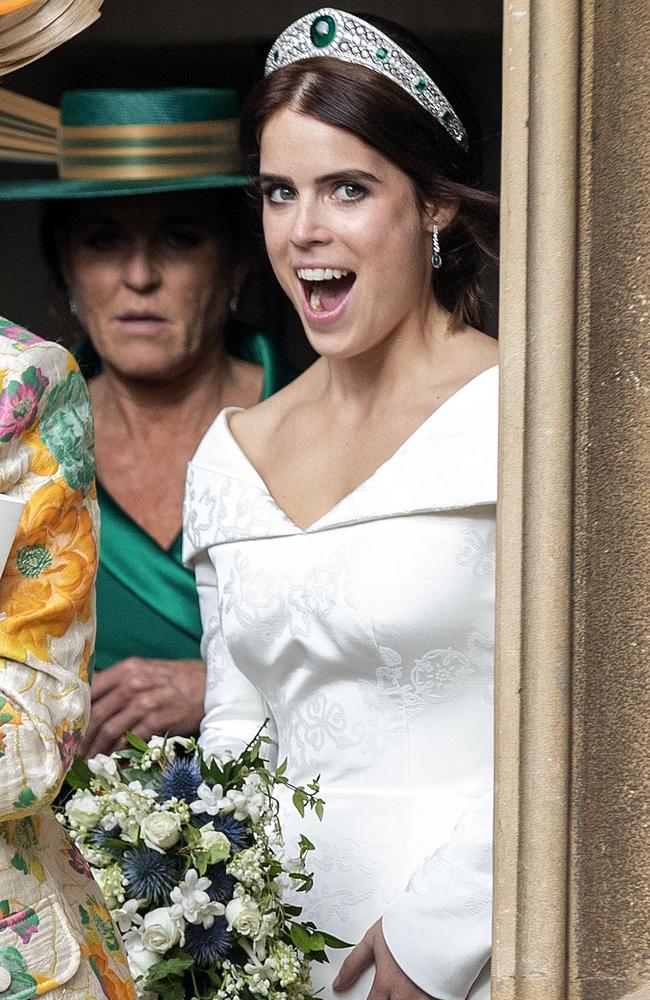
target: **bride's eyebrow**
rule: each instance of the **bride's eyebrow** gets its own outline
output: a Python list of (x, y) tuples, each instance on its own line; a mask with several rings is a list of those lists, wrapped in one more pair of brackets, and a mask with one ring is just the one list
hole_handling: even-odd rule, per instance
[[(337, 181), (376, 183), (381, 183), (380, 179), (375, 175), (367, 171), (356, 169), (343, 169), (335, 172), (320, 176), (315, 179), (316, 184), (325, 184)], [(257, 181), (261, 184), (266, 185), (294, 186), (294, 182), (289, 177), (273, 174), (260, 174)]]
[(347, 170), (343, 169), (317, 178), (317, 183), (322, 184), (332, 183), (337, 181), (346, 182), (354, 182), (381, 183), (380, 179), (375, 175), (370, 172), (357, 169), (351, 169)]
[(279, 175), (271, 174), (260, 174), (257, 179), (258, 183), (266, 186), (270, 185), (287, 186), (293, 186), (293, 182), (290, 178)]

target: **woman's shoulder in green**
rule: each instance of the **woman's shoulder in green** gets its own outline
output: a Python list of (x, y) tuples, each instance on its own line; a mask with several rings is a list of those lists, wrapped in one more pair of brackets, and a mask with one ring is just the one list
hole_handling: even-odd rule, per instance
[(294, 380), (299, 373), (290, 363), (279, 346), (271, 336), (257, 327), (234, 319), (229, 322), (226, 332), (226, 344), (230, 353), (248, 362), (262, 367), (264, 375), (262, 399), (266, 399)]

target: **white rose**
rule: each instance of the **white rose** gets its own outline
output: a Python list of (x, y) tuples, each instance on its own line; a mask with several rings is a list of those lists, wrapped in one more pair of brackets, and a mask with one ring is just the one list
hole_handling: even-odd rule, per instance
[(201, 850), (209, 851), (211, 863), (216, 863), (225, 859), (230, 855), (231, 845), (227, 836), (223, 833), (214, 830), (210, 825), (207, 824), (200, 829), (201, 838), (199, 844)]
[(237, 933), (247, 937), (254, 938), (260, 930), (262, 919), (257, 905), (250, 899), (240, 897), (232, 899), (226, 907), (225, 917), (229, 927)]
[(135, 980), (140, 976), (146, 976), (150, 968), (162, 960), (161, 955), (156, 952), (150, 951), (144, 948), (135, 947), (128, 951), (128, 964), (131, 975)]
[(65, 811), (69, 820), (77, 827), (87, 830), (92, 828), (97, 822), (101, 814), (102, 808), (99, 799), (89, 790), (78, 791), (66, 804)]
[(169, 907), (160, 907), (149, 912), (145, 915), (142, 927), (142, 942), (145, 949), (160, 954), (164, 954), (175, 945), (184, 943), (183, 920), (172, 917)]
[(164, 812), (154, 812), (147, 815), (140, 823), (140, 833), (147, 846), (156, 850), (163, 852), (175, 844), (178, 840), (180, 835), (181, 819), (180, 815)]
[(129, 967), (132, 977), (136, 979), (141, 976), (146, 976), (149, 969), (154, 965), (161, 961), (161, 955), (154, 951), (147, 949), (144, 945), (140, 928), (136, 928), (124, 934), (123, 938), (126, 949)]

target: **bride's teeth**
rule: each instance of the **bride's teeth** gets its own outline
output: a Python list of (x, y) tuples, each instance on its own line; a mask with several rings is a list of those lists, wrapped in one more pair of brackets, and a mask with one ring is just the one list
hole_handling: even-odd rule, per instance
[(310, 297), (310, 307), (314, 312), (318, 312), (323, 311), (320, 295), (315, 289), (312, 289)]
[(297, 275), (301, 280), (312, 281), (320, 281), (331, 280), (334, 278), (339, 279), (346, 276), (349, 272), (345, 269), (331, 268), (303, 268), (297, 270)]

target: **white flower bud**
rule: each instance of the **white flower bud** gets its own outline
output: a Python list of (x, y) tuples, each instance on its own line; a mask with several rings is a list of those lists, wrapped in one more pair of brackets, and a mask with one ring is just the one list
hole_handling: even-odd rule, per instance
[(97, 777), (105, 778), (109, 782), (117, 776), (118, 768), (116, 759), (111, 756), (103, 754), (98, 754), (87, 761), (88, 769)]

